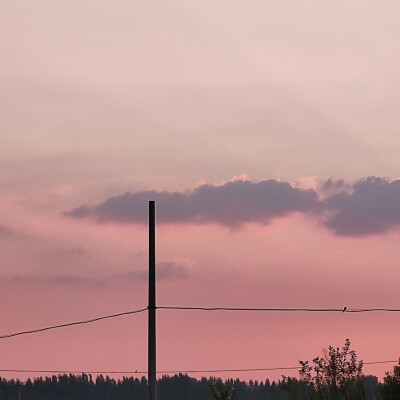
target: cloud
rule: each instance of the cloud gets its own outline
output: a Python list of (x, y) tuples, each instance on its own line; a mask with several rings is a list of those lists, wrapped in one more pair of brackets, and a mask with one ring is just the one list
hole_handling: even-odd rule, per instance
[(42, 275), (34, 275), (32, 276), (22, 275), (4, 276), (0, 277), (0, 282), (15, 283), (27, 283), (30, 285), (34, 284), (59, 285), (81, 285), (100, 286), (104, 285), (103, 279), (91, 276), (89, 277), (82, 276), (69, 274), (56, 276)]
[(132, 223), (147, 224), (147, 209), (149, 200), (155, 200), (157, 204), (157, 222), (162, 223), (216, 223), (231, 227), (237, 227), (249, 222), (268, 224), (273, 218), (285, 216), (293, 212), (311, 212), (316, 210), (319, 205), (317, 194), (314, 190), (296, 188), (289, 183), (271, 179), (254, 183), (248, 180), (240, 179), (235, 179), (218, 185), (202, 184), (190, 191), (182, 192), (154, 191), (129, 192), (110, 198), (95, 207), (81, 206), (64, 214), (70, 217), (81, 218), (92, 216), (99, 222)]
[(315, 189), (296, 186), (290, 183), (272, 179), (253, 182), (245, 178), (237, 179), (213, 185), (202, 183), (190, 191), (182, 192), (152, 191), (130, 192), (110, 198), (97, 206), (82, 206), (65, 213), (69, 217), (79, 218), (92, 217), (98, 222), (130, 223), (147, 224), (147, 204), (150, 199), (157, 201), (157, 222), (162, 223), (215, 223), (234, 228), (239, 227), (246, 223), (260, 223), (266, 225), (274, 218), (286, 216), (293, 212), (306, 213), (314, 216), (319, 223), (338, 236), (362, 237), (377, 234), (383, 234), (400, 226), (400, 180), (390, 180), (378, 177), (367, 177), (351, 183), (340, 180), (329, 179), (320, 183)]
[(321, 182), (318, 189), (323, 196), (326, 197), (330, 196), (334, 194), (340, 193), (346, 190), (350, 190), (352, 185), (348, 185), (343, 179), (335, 180), (333, 178), (329, 178), (328, 180)]
[(97, 286), (104, 286), (105, 282), (102, 279), (93, 277), (87, 277), (75, 275), (61, 275), (63, 276), (47, 277), (40, 277), (36, 279), (39, 281), (44, 281), (51, 284), (72, 285), (83, 285), (88, 286), (86, 285)]
[(91, 257), (87, 250), (81, 246), (75, 246), (71, 247), (58, 247), (47, 250), (42, 253), (42, 258), (48, 262), (52, 263), (56, 263), (62, 260), (68, 260), (68, 262), (82, 260), (86, 260)]
[(80, 218), (83, 217), (87, 217), (91, 215), (92, 213), (88, 206), (84, 205), (70, 211), (65, 212), (64, 214), (68, 216)]
[(157, 264), (157, 279), (162, 281), (165, 280), (180, 280), (187, 279), (189, 276), (188, 269), (186, 265), (178, 261), (177, 262), (173, 261), (165, 261)]
[[(170, 261), (165, 261), (157, 263), (156, 270), (156, 275), (157, 281), (173, 281), (187, 279), (189, 275), (187, 268), (185, 265), (178, 262)], [(122, 281), (127, 282), (144, 281), (148, 280), (148, 269), (139, 269), (125, 273), (112, 276), (109, 279), (115, 282)]]
[(0, 224), (0, 239), (7, 239), (13, 236), (13, 231), (8, 228), (5, 226)]
[(326, 214), (323, 224), (337, 235), (344, 236), (364, 236), (385, 233), (394, 228), (399, 227), (400, 223), (400, 180), (396, 180), (390, 181), (386, 179), (377, 177), (368, 177), (358, 181), (349, 187), (344, 186), (341, 192), (331, 195), (324, 200), (323, 204)]
[[(12, 276), (4, 276), (0, 277), (0, 282), (14, 283), (45, 284), (72, 286), (90, 286), (94, 287), (117, 286), (132, 284), (136, 282), (144, 282), (148, 280), (148, 270), (144, 268), (112, 275), (104, 276), (84, 276), (69, 274), (54, 276), (43, 275), (35, 276), (16, 275)], [(190, 276), (185, 262), (177, 261), (162, 261), (157, 263), (156, 269), (157, 281), (177, 281), (186, 279)]]

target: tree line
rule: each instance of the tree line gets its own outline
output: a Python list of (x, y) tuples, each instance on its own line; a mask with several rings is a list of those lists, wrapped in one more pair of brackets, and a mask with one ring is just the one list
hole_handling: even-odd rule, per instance
[[(215, 377), (196, 379), (184, 374), (170, 376), (164, 375), (157, 381), (158, 400), (165, 400), (356, 400), (400, 400), (400, 359), (391, 372), (387, 372), (381, 384), (375, 376), (362, 375), (363, 362), (357, 360), (356, 352), (350, 349), (350, 340), (346, 339), (344, 346), (340, 348), (328, 347), (321, 356), (316, 357), (311, 361), (300, 361), (299, 378), (282, 376), (278, 381), (251, 381), (247, 382), (237, 379), (222, 380)], [(89, 374), (60, 374), (49, 377), (40, 377), (24, 381), (0, 378), (0, 400), (66, 400), (83, 399), (90, 400), (147, 400), (147, 378), (124, 377), (116, 380), (108, 376), (99, 375), (94, 378)]]

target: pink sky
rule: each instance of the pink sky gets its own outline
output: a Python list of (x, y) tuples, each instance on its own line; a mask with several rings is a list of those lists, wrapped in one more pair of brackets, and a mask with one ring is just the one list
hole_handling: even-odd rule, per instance
[[(400, 7), (397, 1), (306, 2), (286, 1), (214, 2), (160, 1), (156, 7), (129, 1), (38, 1), (3, 2), (0, 8), (0, 104), (0, 251), (0, 305), (2, 334), (146, 307), (147, 229), (147, 201), (156, 198), (159, 221), (157, 229), (158, 305), (198, 306), (400, 308), (398, 243), (400, 218), (399, 162), (399, 28), (397, 18)], [(400, 324), (397, 313), (343, 314), (240, 313), (211, 313), (159, 310), (158, 315), (158, 368), (164, 370), (265, 368), (297, 365), (299, 360), (311, 360), (330, 345), (342, 346), (347, 336), (363, 361), (398, 360)], [(146, 314), (138, 315), (0, 341), (0, 369), (146, 370)], [(290, 371), (220, 374), (247, 379), (276, 379)], [(392, 364), (365, 366), (364, 371), (382, 377)], [(75, 210), (84, 210), (88, 216), (79, 216)]]

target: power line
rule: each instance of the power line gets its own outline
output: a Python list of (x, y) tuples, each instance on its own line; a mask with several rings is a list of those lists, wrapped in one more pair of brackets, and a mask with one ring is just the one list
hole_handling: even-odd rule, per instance
[(252, 308), (230, 307), (192, 307), (170, 306), (159, 306), (158, 309), (175, 310), (186, 310), (209, 311), (266, 311), (301, 312), (343, 312), (343, 309), (323, 309), (301, 308)]
[[(157, 374), (187, 373), (205, 373), (228, 372), (243, 372), (266, 371), (289, 370), (299, 370), (302, 366), (289, 366), (287, 367), (276, 367), (254, 368), (230, 369), (218, 369), (198, 370), (194, 369), (190, 370), (163, 370), (157, 371)], [(69, 374), (67, 373), (76, 374), (143, 374), (147, 374), (148, 371), (143, 370), (127, 371), (108, 370), (104, 371), (95, 371), (63, 370), (41, 370), (19, 369), (0, 369), (0, 372), (32, 373), (60, 373)], [(363, 362), (364, 365), (382, 364), (393, 363), (397, 363), (399, 360), (387, 360), (383, 361), (379, 361)]]
[[(194, 307), (172, 306), (158, 306), (157, 309), (162, 310), (177, 310), (200, 311), (243, 311), (266, 312), (325, 312), (348, 313), (382, 312), (400, 312), (400, 309), (379, 308), (359, 309), (348, 309), (344, 310), (343, 308), (253, 308), (231, 307)], [(135, 314), (147, 311), (149, 309), (147, 308), (135, 310), (102, 316), (86, 320), (60, 324), (51, 326), (8, 334), (0, 336), (0, 339), (4, 339), (22, 335), (31, 334), (45, 331), (55, 329), (91, 323), (106, 319), (109, 319), (127, 315)]]
[(400, 309), (396, 309), (380, 308), (372, 308), (370, 309), (354, 309), (346, 310), (346, 314), (348, 312), (353, 313), (372, 312), (400, 312)]
[(114, 314), (102, 316), (86, 320), (74, 322), (60, 324), (32, 330), (22, 331), (10, 334), (0, 336), (0, 339), (4, 339), (13, 337), (21, 335), (31, 334), (45, 331), (55, 329), (78, 325), (91, 323), (106, 319), (114, 318), (127, 315), (140, 313), (148, 310), (146, 308)]
[(381, 361), (367, 362), (363, 362), (364, 365), (377, 364), (391, 363), (395, 362), (396, 363), (400, 360), (391, 360), (387, 361)]
[(400, 309), (379, 308), (359, 309), (348, 309), (344, 310), (344, 308), (253, 308), (231, 307), (193, 307), (171, 306), (158, 306), (157, 309), (176, 310), (188, 310), (211, 311), (253, 311), (276, 312), (324, 312), (351, 313), (374, 312), (400, 312)]

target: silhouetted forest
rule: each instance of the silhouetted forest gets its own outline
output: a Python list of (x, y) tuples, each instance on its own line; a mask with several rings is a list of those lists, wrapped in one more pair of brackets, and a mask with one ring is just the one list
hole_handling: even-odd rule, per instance
[[(342, 348), (330, 346), (323, 351), (323, 356), (315, 358), (311, 361), (300, 361), (299, 378), (282, 377), (278, 382), (262, 381), (221, 380), (214, 377), (197, 379), (182, 374), (162, 377), (157, 381), (158, 400), (350, 400), (400, 400), (400, 362), (394, 366), (391, 372), (387, 372), (381, 384), (375, 376), (366, 376), (362, 373), (363, 361), (358, 361), (356, 352), (350, 349), (350, 340), (347, 338)], [(71, 400), (75, 399), (98, 400), (147, 400), (147, 379), (128, 377), (116, 380), (107, 376), (98, 375), (95, 379), (90, 375), (61, 374), (57, 376), (31, 379), (25, 381), (0, 379), (0, 400)]]
[[(242, 381), (238, 379), (222, 381), (213, 377), (197, 379), (182, 374), (171, 376), (164, 376), (158, 380), (158, 400), (207, 400), (214, 399), (210, 390), (212, 384), (216, 383), (222, 387), (234, 389), (235, 400), (293, 400), (334, 399), (365, 400), (382, 399), (389, 400), (400, 399), (400, 382), (397, 382), (397, 391), (388, 391), (389, 387), (383, 383), (378, 385), (378, 379), (373, 376), (363, 376), (354, 384), (355, 392), (348, 397), (340, 394), (336, 397), (326, 391), (319, 391), (302, 380), (284, 377), (277, 382)], [(16, 380), (0, 379), (0, 400), (18, 400), (21, 391), (21, 400), (71, 400), (75, 399), (100, 400), (147, 400), (147, 381), (144, 376), (140, 379), (128, 377), (118, 380), (100, 375), (94, 378), (90, 375), (63, 375), (31, 379), (24, 382)], [(232, 397), (220, 397), (228, 399)]]

